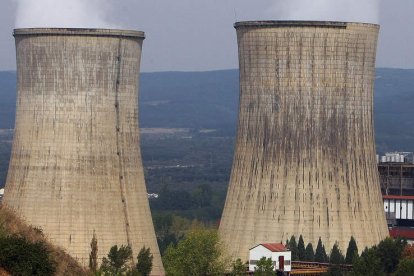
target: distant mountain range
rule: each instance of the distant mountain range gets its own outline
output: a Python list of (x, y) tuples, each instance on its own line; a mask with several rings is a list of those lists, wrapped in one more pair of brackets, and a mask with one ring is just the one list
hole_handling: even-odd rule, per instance
[[(140, 127), (186, 128), (192, 128), (196, 129), (207, 128), (218, 129), (234, 135), (236, 127), (238, 104), (238, 70), (223, 70), (219, 71), (199, 72), (169, 72), (141, 73), (140, 104)], [(375, 93), (375, 121), (377, 148), (379, 152), (395, 150), (414, 151), (414, 70), (392, 69), (381, 69), (377, 70)], [(13, 128), (16, 96), (16, 77), (15, 72), (0, 72), (0, 128)]]

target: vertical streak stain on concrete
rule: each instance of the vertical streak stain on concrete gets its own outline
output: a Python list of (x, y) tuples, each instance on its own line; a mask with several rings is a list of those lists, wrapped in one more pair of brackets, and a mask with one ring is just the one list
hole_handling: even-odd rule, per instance
[(18, 92), (15, 133), (6, 187), (5, 204), (13, 208), (31, 224), (42, 228), (48, 237), (86, 265), (90, 251), (90, 244), (94, 230), (98, 239), (99, 257), (104, 257), (113, 245), (131, 245), (135, 257), (143, 246), (150, 247), (154, 257), (153, 275), (160, 275), (164, 272), (152, 222), (147, 196), (141, 157), (138, 121), (138, 82), (142, 44), (144, 33), (132, 31), (88, 29), (17, 29), (15, 33), (17, 58)]
[(238, 132), (232, 171), (227, 197), (219, 230), (227, 249), (232, 256), (247, 260), (249, 248), (263, 242), (279, 242), (302, 234), (306, 242), (311, 242), (316, 246), (319, 236), (329, 250), (336, 241), (344, 252), (351, 236), (355, 237), (361, 250), (377, 243), (388, 235), (380, 190), (376, 164), (373, 125), (373, 85), (378, 25), (369, 24), (334, 22), (282, 21), (236, 22), (239, 51), (240, 75), (240, 99)]

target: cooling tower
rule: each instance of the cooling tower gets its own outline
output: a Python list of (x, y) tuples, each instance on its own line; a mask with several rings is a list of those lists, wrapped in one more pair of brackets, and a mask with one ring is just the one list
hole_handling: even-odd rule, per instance
[(351, 236), (355, 237), (359, 249), (376, 244), (388, 235), (380, 190), (376, 161), (373, 124), (373, 88), (376, 47), (379, 25), (368, 24), (330, 22), (262, 21), (236, 23), (239, 51), (240, 75), (240, 101), (237, 139), (229, 188), (219, 231), (224, 243), (232, 256), (247, 260), (249, 248), (264, 242), (284, 242), (292, 236), (303, 235), (305, 242), (311, 242), (315, 248), (320, 236), (328, 252), (337, 241), (342, 251), (346, 251)]
[(138, 112), (138, 83), (141, 49), (145, 33), (134, 31), (91, 29), (18, 29), (13, 32), (16, 40), (18, 90), (15, 132), (11, 159), (8, 173), (4, 203), (14, 209), (32, 225), (40, 228), (51, 241), (64, 248), (84, 265), (89, 263), (90, 244), (94, 231), (97, 237), (99, 258), (106, 256), (113, 245), (130, 245), (133, 251), (134, 260), (143, 246), (149, 247), (154, 255), (153, 274), (159, 275), (164, 273), (153, 227), (147, 196), (139, 143)]

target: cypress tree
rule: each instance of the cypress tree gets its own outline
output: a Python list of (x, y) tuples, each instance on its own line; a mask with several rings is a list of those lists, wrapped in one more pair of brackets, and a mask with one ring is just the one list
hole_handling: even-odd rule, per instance
[(329, 257), (327, 253), (326, 252), (325, 246), (324, 245), (322, 246), (323, 250), (324, 258), (325, 262), (329, 262)]
[(329, 258), (331, 266), (330, 267), (328, 273), (332, 276), (342, 276), (343, 274), (340, 265), (344, 263), (344, 258), (341, 252), (337, 243), (335, 243), (331, 251), (330, 258)]
[(307, 247), (306, 245), (305, 254), (305, 260), (311, 262), (313, 262), (315, 259), (315, 255), (312, 244), (310, 243), (308, 243)]
[(292, 261), (297, 261), (298, 259), (298, 249), (295, 237), (293, 234), (289, 242), (289, 246), (288, 244), (290, 251), (291, 249)]
[(327, 257), (325, 249), (322, 243), (321, 238), (319, 238), (315, 254), (315, 261), (318, 262), (322, 263), (327, 262)]
[(352, 264), (355, 257), (356, 255), (358, 258), (358, 250), (356, 242), (354, 238), (355, 237), (351, 237), (351, 239), (349, 242), (349, 243), (346, 254), (345, 263), (348, 264)]
[(298, 251), (298, 259), (301, 261), (305, 261), (305, 256), (306, 254), (304, 242), (302, 235), (300, 235), (297, 247), (298, 248), (297, 253)]
[(147, 248), (144, 246), (140, 251), (137, 257), (137, 259), (136, 270), (143, 276), (149, 276), (153, 266), (153, 256), (151, 252), (149, 247)]
[(97, 258), (98, 252), (98, 248), (96, 235), (94, 230), (93, 235), (90, 245), (91, 249), (91, 251), (89, 255), (89, 267), (94, 274), (97, 270), (98, 266), (98, 256)]
[(330, 258), (330, 263), (333, 264), (343, 264), (344, 262), (344, 258), (341, 252), (337, 243), (335, 243), (331, 251)]

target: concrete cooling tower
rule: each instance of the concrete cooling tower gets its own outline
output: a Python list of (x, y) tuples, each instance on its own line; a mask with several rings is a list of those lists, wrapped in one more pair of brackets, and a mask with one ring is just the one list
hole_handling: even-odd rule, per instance
[(240, 73), (240, 100), (238, 132), (230, 183), (219, 232), (231, 256), (247, 260), (249, 248), (264, 242), (284, 242), (292, 236), (303, 235), (305, 242), (311, 242), (315, 249), (320, 236), (328, 252), (336, 241), (345, 253), (351, 236), (355, 237), (360, 250), (378, 243), (388, 235), (380, 190), (376, 161), (373, 124), (373, 85), (375, 70), (376, 45), (379, 25), (368, 24), (331, 22), (280, 21), (236, 22), (239, 51)]
[(95, 231), (98, 242), (98, 258), (106, 256), (113, 245), (130, 245), (135, 259), (142, 246), (149, 247), (154, 256), (152, 274), (157, 275), (164, 273), (152, 221), (147, 196), (140, 150), (140, 140), (138, 124), (138, 82), (142, 44), (145, 33), (134, 31), (91, 29), (18, 29), (13, 32), (16, 40), (18, 90), (15, 132), (11, 159), (7, 179), (4, 203), (14, 209), (32, 225), (41, 228), (51, 241), (64, 248), (84, 265), (88, 265), (91, 240)]

